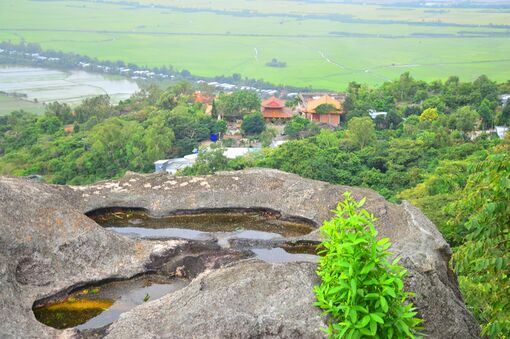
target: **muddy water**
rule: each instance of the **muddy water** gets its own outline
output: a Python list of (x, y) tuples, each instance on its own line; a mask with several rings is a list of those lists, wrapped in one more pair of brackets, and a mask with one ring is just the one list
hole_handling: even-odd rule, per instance
[(75, 327), (81, 330), (100, 328), (118, 319), (120, 315), (147, 301), (158, 299), (165, 295), (176, 291), (186, 286), (189, 281), (182, 279), (170, 279), (160, 276), (144, 276), (124, 281), (108, 283), (97, 287), (91, 287), (77, 291), (61, 301), (49, 303), (39, 307), (34, 307), (34, 314), (39, 321), (49, 326), (60, 329)]
[(268, 240), (286, 237), (293, 237), (307, 234), (314, 230), (310, 223), (282, 220), (276, 213), (266, 212), (214, 212), (174, 215), (161, 218), (154, 218), (141, 211), (114, 211), (109, 213), (94, 214), (88, 215), (99, 224), (116, 232), (128, 235), (132, 235), (149, 238), (182, 238), (192, 240), (205, 240), (217, 237), (220, 243), (225, 242), (232, 238)]

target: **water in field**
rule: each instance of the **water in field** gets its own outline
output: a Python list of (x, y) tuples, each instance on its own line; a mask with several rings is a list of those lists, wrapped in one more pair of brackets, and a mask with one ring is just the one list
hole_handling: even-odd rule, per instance
[(79, 104), (84, 98), (107, 94), (111, 97), (113, 103), (126, 99), (139, 90), (138, 85), (134, 82), (125, 78), (119, 77), (113, 77), (81, 71), (72, 71), (66, 72), (48, 69), (27, 67), (10, 66), (8, 67), (0, 67), (0, 90), (10, 94), (14, 93), (26, 95), (26, 100), (44, 103), (57, 101), (64, 102), (71, 104)]

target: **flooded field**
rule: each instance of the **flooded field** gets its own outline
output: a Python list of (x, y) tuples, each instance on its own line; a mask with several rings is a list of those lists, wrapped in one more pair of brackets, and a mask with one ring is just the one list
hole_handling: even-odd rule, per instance
[(24, 100), (41, 103), (45, 103), (57, 101), (64, 102), (71, 104), (77, 104), (87, 97), (108, 94), (111, 98), (113, 103), (129, 98), (134, 93), (139, 90), (138, 85), (133, 81), (120, 77), (112, 77), (80, 71), (72, 71), (66, 72), (40, 68), (9, 66), (10, 67), (0, 67), (0, 91), (11, 94), (16, 93), (25, 96)]
[(34, 307), (34, 314), (40, 322), (52, 327), (60, 329), (75, 327), (80, 330), (97, 329), (107, 325), (118, 319), (120, 315), (147, 301), (158, 299), (165, 295), (176, 291), (186, 286), (189, 281), (182, 279), (171, 279), (160, 276), (144, 276), (129, 280), (109, 283), (99, 286), (82, 289), (71, 294), (63, 300), (48, 303)]

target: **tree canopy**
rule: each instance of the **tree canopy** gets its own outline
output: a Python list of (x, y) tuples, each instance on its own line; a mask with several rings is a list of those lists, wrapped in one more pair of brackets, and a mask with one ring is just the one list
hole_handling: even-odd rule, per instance
[(223, 118), (231, 119), (241, 118), (246, 114), (254, 112), (260, 110), (261, 105), (261, 101), (256, 92), (252, 91), (245, 90), (241, 90), (230, 94), (220, 94), (217, 101), (217, 107), (220, 114)]

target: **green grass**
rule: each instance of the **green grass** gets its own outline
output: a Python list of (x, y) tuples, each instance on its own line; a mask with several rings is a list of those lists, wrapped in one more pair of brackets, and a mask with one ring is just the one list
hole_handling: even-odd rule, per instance
[[(220, 15), (211, 11), (211, 2), (204, 0), (179, 1), (175, 0), (142, 0), (137, 2), (200, 9), (200, 12), (186, 12), (168, 8), (135, 8), (120, 4), (109, 4), (86, 1), (47, 1), (5, 0), (0, 3), (0, 40), (39, 42), (45, 48), (74, 52), (109, 60), (121, 60), (144, 66), (172, 65), (178, 69), (187, 69), (196, 75), (211, 76), (239, 73), (249, 78), (262, 78), (273, 83), (341, 90), (352, 80), (375, 85), (409, 71), (414, 76), (422, 80), (444, 79), (450, 75), (458, 75), (464, 80), (472, 80), (483, 73), (500, 82), (510, 79), (510, 37), (434, 37), (430, 34), (457, 34), (464, 31), (479, 32), (507, 32), (490, 24), (510, 24), (510, 12), (502, 10), (474, 9), (449, 9), (441, 12), (420, 8), (401, 8), (366, 5), (314, 3), (275, 0), (241, 1), (214, 1), (214, 8), (229, 11), (228, 15)], [(324, 17), (301, 19), (291, 15), (321, 15), (325, 14), (350, 15), (351, 20), (334, 21)], [(273, 58), (287, 62), (288, 67), (281, 69), (267, 68), (264, 64)], [(461, 26), (435, 26), (411, 24), (438, 21)], [(345, 32), (365, 35), (361, 37), (333, 36), (330, 32)], [(253, 16), (239, 16), (231, 11), (250, 10)], [(373, 20), (406, 21), (398, 24), (381, 24)], [(429, 37), (416, 37), (417, 34), (429, 34)], [(483, 25), (475, 27), (461, 25)]]
[(44, 111), (44, 106), (41, 104), (28, 101), (18, 98), (1, 94), (0, 95), (0, 116), (9, 114), (13, 111), (18, 110), (23, 110), (34, 113), (38, 114), (42, 114)]

